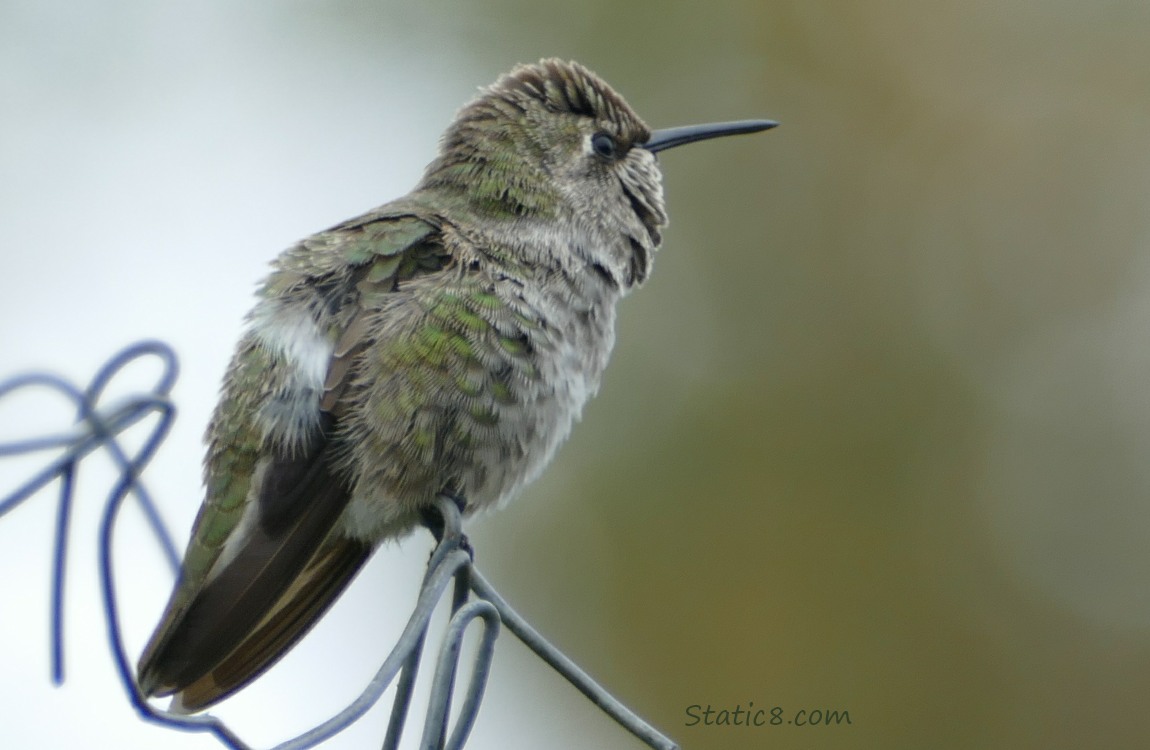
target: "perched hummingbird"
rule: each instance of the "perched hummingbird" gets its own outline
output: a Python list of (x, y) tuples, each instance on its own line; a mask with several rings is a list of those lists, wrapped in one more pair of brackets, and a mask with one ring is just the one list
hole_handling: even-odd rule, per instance
[(656, 151), (707, 138), (766, 130), (777, 123), (759, 120), (651, 131), (608, 84), (578, 63), (550, 59), (514, 69), (460, 110), (420, 182), (410, 194), (301, 241), (276, 259), (225, 376), (220, 400), (206, 432), (205, 493), (174, 593), (139, 663), (138, 684), (146, 696), (175, 696), (172, 710), (201, 711), (251, 682), (290, 649), (332, 604), (382, 541), (407, 534), (441, 493), (455, 497), (467, 513), (504, 503), (542, 471), (596, 390), (613, 345), (616, 302), (647, 278), (667, 220)]

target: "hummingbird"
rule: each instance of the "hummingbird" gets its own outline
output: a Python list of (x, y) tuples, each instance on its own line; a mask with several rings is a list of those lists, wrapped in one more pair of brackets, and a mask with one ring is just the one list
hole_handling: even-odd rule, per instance
[(205, 438), (204, 495), (171, 599), (138, 664), (138, 685), (145, 697), (173, 697), (172, 710), (191, 714), (209, 707), (253, 681), (293, 647), (328, 609), (381, 543), (410, 533), (441, 494), (457, 500), (466, 515), (503, 504), (542, 472), (598, 388), (613, 345), (617, 302), (647, 280), (667, 222), (658, 152), (713, 137), (767, 130), (778, 123), (759, 119), (652, 131), (607, 83), (579, 63), (546, 59), (512, 69), (461, 109), (442, 137), (436, 156), (410, 194), (302, 240), (274, 260), (226, 373)]

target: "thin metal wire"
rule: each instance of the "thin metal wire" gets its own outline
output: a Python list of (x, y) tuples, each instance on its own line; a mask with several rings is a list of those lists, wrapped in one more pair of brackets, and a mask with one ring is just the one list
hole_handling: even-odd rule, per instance
[[(184, 731), (207, 732), (231, 750), (251, 750), (250, 746), (212, 714), (182, 715), (155, 708), (139, 692), (122, 639), (113, 561), (115, 526), (125, 499), (133, 495), (173, 572), (179, 569), (179, 553), (140, 477), (168, 434), (176, 414), (169, 395), (178, 373), (177, 359), (166, 343), (148, 340), (126, 348), (107, 362), (83, 391), (56, 375), (28, 374), (0, 383), (0, 399), (32, 388), (48, 388), (70, 401), (77, 410), (77, 424), (72, 430), (0, 444), (0, 458), (57, 450), (62, 453), (0, 501), (0, 518), (51, 483), (59, 479), (55, 526), (51, 604), (51, 674), (56, 685), (64, 680), (63, 642), (67, 552), (78, 464), (91, 453), (101, 448), (118, 468), (118, 477), (104, 506), (99, 529), (100, 586), (108, 638), (118, 675), (130, 702), (144, 720)], [(399, 675), (383, 749), (397, 749), (409, 711), (430, 620), (449, 583), (454, 582), (450, 618), (434, 670), (420, 747), (426, 750), (461, 750), (475, 724), (491, 669), (496, 641), (503, 625), (623, 727), (654, 749), (676, 750), (678, 746), (630, 711), (534, 630), (495, 591), (474, 566), (457, 502), (443, 495), (435, 503), (439, 518), (428, 523), (437, 539), (414, 610), (394, 648), (360, 696), (339, 713), (310, 730), (276, 746), (273, 750), (306, 750), (317, 746), (365, 716)], [(128, 364), (148, 357), (159, 359), (163, 371), (150, 392), (109, 404), (100, 403), (109, 385)], [(483, 621), (482, 637), (470, 664), (469, 679), (462, 689), (460, 708), (449, 734), (449, 720), (466, 630), (477, 618)], [(148, 434), (135, 452), (124, 449), (117, 436), (152, 417)]]
[[(0, 385), (0, 399), (22, 390), (48, 388), (65, 397), (77, 407), (78, 424), (71, 432), (0, 444), (0, 457), (26, 454), (52, 448), (64, 448), (64, 452), (45, 468), (0, 501), (0, 518), (55, 479), (61, 479), (55, 527), (50, 618), (51, 624), (50, 657), (52, 681), (59, 686), (64, 680), (63, 634), (68, 538), (74, 494), (76, 469), (83, 458), (101, 446), (108, 448), (122, 468), (126, 459), (113, 437), (148, 417), (156, 409), (171, 409), (167, 396), (176, 379), (177, 365), (174, 353), (163, 342), (145, 341), (126, 348), (103, 367), (88, 389), (81, 391), (66, 380), (50, 374), (34, 374), (15, 377)], [(154, 397), (130, 399), (98, 413), (98, 401), (109, 382), (129, 363), (147, 356), (157, 356), (163, 366), (160, 380), (154, 388)], [(140, 484), (137, 495), (153, 533), (159, 541), (173, 570), (178, 570), (179, 558), (174, 545), (145, 489)], [(166, 434), (174, 412), (162, 418), (140, 449), (140, 455), (150, 458)]]
[(573, 661), (548, 642), (502, 599), (477, 570), (472, 569), (472, 590), (481, 598), (491, 603), (498, 610), (502, 622), (529, 648), (572, 684), (591, 701), (627, 730), (649, 746), (658, 750), (678, 750), (676, 744), (638, 716), (596, 682)]
[(427, 750), (442, 748), (447, 729), (447, 722), (464, 633), (469, 624), (477, 618), (483, 619), (485, 625), (479, 651), (456, 726), (446, 746), (450, 750), (462, 748), (474, 723), (490, 671), (490, 665), (493, 657), (495, 641), (499, 634), (500, 614), (491, 603), (483, 600), (476, 600), (463, 605), (452, 618), (436, 670), (421, 746)]

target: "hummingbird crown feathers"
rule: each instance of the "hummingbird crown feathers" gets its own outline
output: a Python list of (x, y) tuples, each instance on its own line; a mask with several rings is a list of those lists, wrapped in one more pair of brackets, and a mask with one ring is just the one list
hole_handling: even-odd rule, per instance
[(609, 122), (617, 133), (633, 143), (643, 143), (650, 135), (650, 130), (620, 95), (598, 76), (577, 62), (549, 58), (534, 64), (518, 66), (486, 90), (488, 94), (495, 95), (522, 106), (524, 100), (537, 102), (550, 112), (572, 114)]

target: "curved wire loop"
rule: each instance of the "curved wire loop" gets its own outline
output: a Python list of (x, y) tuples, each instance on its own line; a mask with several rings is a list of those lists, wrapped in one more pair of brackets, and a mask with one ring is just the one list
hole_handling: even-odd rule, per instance
[[(67, 552), (78, 465), (90, 453), (103, 448), (118, 469), (118, 477), (105, 504), (99, 531), (100, 585), (107, 632), (118, 675), (132, 705), (145, 720), (183, 731), (207, 732), (231, 750), (252, 749), (216, 716), (176, 714), (153, 707), (139, 692), (121, 634), (112, 553), (117, 519), (126, 497), (133, 495), (173, 572), (179, 571), (179, 552), (139, 476), (171, 429), (176, 409), (169, 396), (178, 372), (177, 358), (169, 346), (160, 341), (144, 341), (125, 348), (106, 363), (83, 391), (60, 377), (44, 373), (19, 376), (0, 384), (0, 400), (25, 389), (48, 388), (69, 400), (76, 407), (77, 421), (71, 430), (0, 444), (0, 458), (58, 449), (59, 456), (0, 501), (0, 518), (58, 478), (51, 601), (51, 674), (55, 685), (64, 682), (63, 627)], [(547, 641), (504, 601), (474, 566), (469, 542), (463, 532), (460, 508), (455, 499), (442, 495), (426, 524), (437, 539), (413, 612), (397, 643), (359, 697), (340, 712), (305, 733), (275, 746), (274, 750), (304, 750), (318, 746), (364, 716), (378, 702), (394, 679), (399, 678), (382, 750), (397, 749), (407, 718), (431, 618), (449, 583), (454, 583), (450, 618), (434, 670), (420, 747), (426, 750), (462, 749), (475, 723), (491, 669), (496, 639), (504, 626), (616, 722), (653, 749), (677, 750), (677, 745), (623, 705)], [(104, 404), (104, 392), (126, 366), (145, 357), (159, 359), (162, 371), (151, 392)], [(465, 632), (476, 619), (483, 621), (482, 637), (470, 664), (470, 676), (462, 691), (462, 704), (449, 734), (449, 721)], [(135, 451), (127, 450), (118, 438), (123, 432), (155, 416), (146, 437)]]
[[(58, 457), (0, 501), (0, 519), (56, 478), (60, 480), (55, 528), (51, 600), (51, 669), (53, 682), (58, 685), (64, 680), (63, 639), (64, 598), (68, 541), (76, 472), (80, 461), (98, 448), (104, 448), (120, 471), (120, 479), (114, 492), (134, 492), (151, 530), (173, 571), (178, 570), (179, 554), (147, 490), (138, 480), (139, 473), (154, 455), (169, 430), (175, 415), (175, 409), (168, 397), (178, 373), (177, 359), (169, 346), (160, 341), (143, 341), (126, 348), (106, 363), (85, 390), (80, 390), (64, 379), (50, 374), (33, 374), (16, 377), (0, 384), (0, 400), (19, 391), (47, 388), (68, 399), (77, 409), (77, 423), (70, 431), (0, 444), (0, 457), (29, 454), (51, 449), (64, 449)], [(161, 376), (149, 394), (131, 397), (109, 406), (99, 403), (106, 388), (127, 365), (147, 357), (157, 358), (162, 366)], [(151, 430), (133, 457), (129, 456), (115, 437), (153, 414), (159, 415)]]

